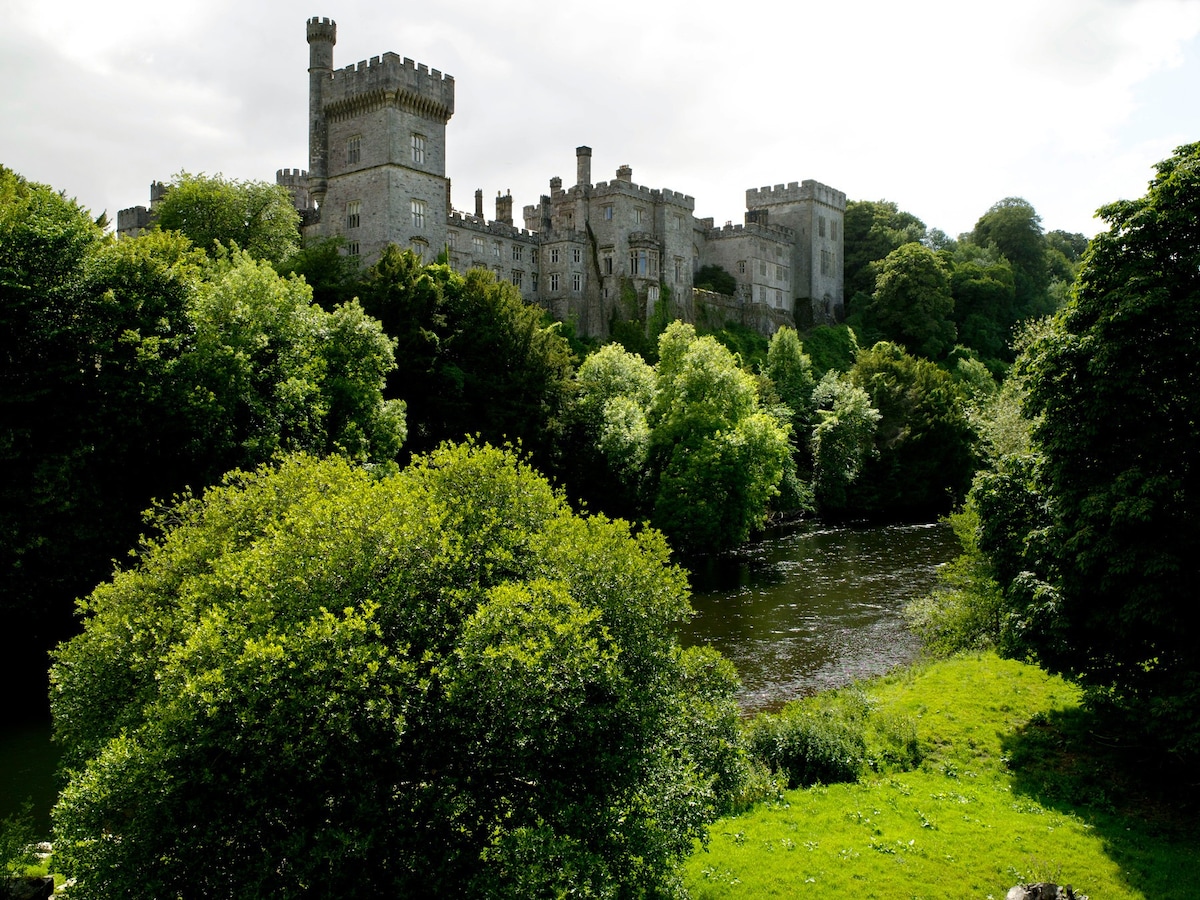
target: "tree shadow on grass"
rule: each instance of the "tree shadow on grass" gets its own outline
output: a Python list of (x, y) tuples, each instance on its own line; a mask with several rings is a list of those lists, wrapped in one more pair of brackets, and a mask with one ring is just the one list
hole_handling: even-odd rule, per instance
[(1002, 741), (1015, 794), (1030, 797), (1043, 806), (1073, 816), (1092, 827), (1131, 888), (1157, 900), (1188, 900), (1195, 897), (1200, 877), (1200, 777), (1195, 770), (1171, 762), (1150, 747), (1135, 744), (1135, 739), (1092, 711), (1076, 708), (1041, 714)]

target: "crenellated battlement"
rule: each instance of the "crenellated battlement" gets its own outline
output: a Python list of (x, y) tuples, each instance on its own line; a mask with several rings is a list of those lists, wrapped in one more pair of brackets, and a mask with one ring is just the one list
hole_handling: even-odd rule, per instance
[(794, 229), (779, 225), (765, 225), (757, 223), (736, 224), (728, 223), (720, 227), (712, 227), (712, 219), (700, 220), (709, 224), (705, 234), (708, 240), (718, 240), (741, 237), (749, 235), (764, 238), (783, 243), (790, 243), (794, 238), (796, 233)]
[(450, 210), (447, 222), (448, 226), (459, 228), (492, 236), (498, 236), (535, 242), (536, 235), (526, 229), (495, 220), (491, 221), (457, 210)]
[(668, 189), (655, 189), (618, 179), (613, 181), (599, 182), (592, 186), (591, 196), (596, 199), (615, 195), (635, 197), (652, 202), (665, 202), (692, 211), (695, 207), (695, 199), (690, 195)]
[(416, 114), (446, 123), (453, 114), (455, 81), (453, 77), (392, 52), (334, 70), (323, 91), (325, 114), (333, 119), (388, 105), (396, 105)]
[(307, 21), (307, 40), (311, 43), (315, 41), (327, 41), (332, 44), (336, 43), (336, 22), (327, 17), (314, 17)]
[(277, 170), (276, 175), (276, 185), (299, 185), (307, 182), (307, 171), (298, 168), (294, 170), (285, 168)]
[(806, 201), (821, 203), (839, 210), (844, 210), (846, 206), (846, 197), (845, 193), (810, 179), (802, 182), (792, 182), (785, 185), (781, 184), (746, 190), (746, 203), (748, 210), (767, 206)]

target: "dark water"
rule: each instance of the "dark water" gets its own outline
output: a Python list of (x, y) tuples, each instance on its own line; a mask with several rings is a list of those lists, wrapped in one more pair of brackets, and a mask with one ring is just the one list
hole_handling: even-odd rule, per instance
[(959, 546), (947, 524), (836, 529), (809, 523), (777, 533), (747, 547), (734, 558), (716, 560), (693, 576), (695, 619), (681, 630), (684, 645), (710, 643), (735, 663), (744, 685), (739, 701), (746, 712), (778, 708), (788, 700), (885, 672), (915, 659), (919, 644), (906, 628), (901, 610), (909, 601), (927, 592), (935, 582), (936, 569), (959, 554)]

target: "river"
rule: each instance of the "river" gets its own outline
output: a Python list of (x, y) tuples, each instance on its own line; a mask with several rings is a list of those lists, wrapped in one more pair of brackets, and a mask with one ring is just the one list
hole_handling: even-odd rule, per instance
[(806, 523), (773, 532), (730, 557), (711, 560), (692, 576), (696, 617), (681, 630), (684, 645), (711, 644), (734, 663), (744, 684), (738, 701), (746, 713), (776, 709), (789, 700), (885, 672), (916, 659), (920, 646), (904, 625), (903, 607), (935, 585), (937, 569), (961, 552), (956, 539), (945, 523), (845, 529)]

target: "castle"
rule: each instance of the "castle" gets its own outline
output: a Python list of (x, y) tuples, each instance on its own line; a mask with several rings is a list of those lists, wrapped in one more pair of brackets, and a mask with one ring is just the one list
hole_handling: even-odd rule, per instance
[[(589, 336), (604, 336), (614, 318), (651, 318), (667, 302), (669, 316), (694, 321), (707, 315), (721, 324), (730, 319), (769, 334), (783, 324), (835, 323), (843, 317), (843, 222), (846, 194), (812, 180), (747, 190), (745, 224), (714, 227), (713, 218), (696, 218), (693, 196), (635, 184), (630, 166), (620, 166), (611, 180), (592, 183), (590, 147), (576, 148), (576, 184), (566, 188), (557, 176), (537, 204), (524, 206), (522, 227), (514, 223), (512, 195), (497, 195), (493, 220), (484, 215), (482, 190), (476, 190), (474, 212), (453, 210), (445, 167), (446, 127), (454, 111), (455, 80), (450, 76), (391, 52), (338, 70), (332, 66), (337, 23), (316, 16), (306, 22), (309, 51), (309, 169), (280, 169), (275, 180), (288, 188), (303, 219), (306, 238), (342, 237), (347, 252), (371, 264), (390, 242), (409, 248), (430, 262), (444, 252), (454, 270), (485, 268), (516, 286), (524, 296)], [(738, 284), (733, 297), (694, 290), (694, 274), (704, 265), (720, 265)], [(118, 213), (118, 233), (135, 233), (151, 220), (153, 204), (164, 188), (152, 184), (152, 208), (137, 207)]]

